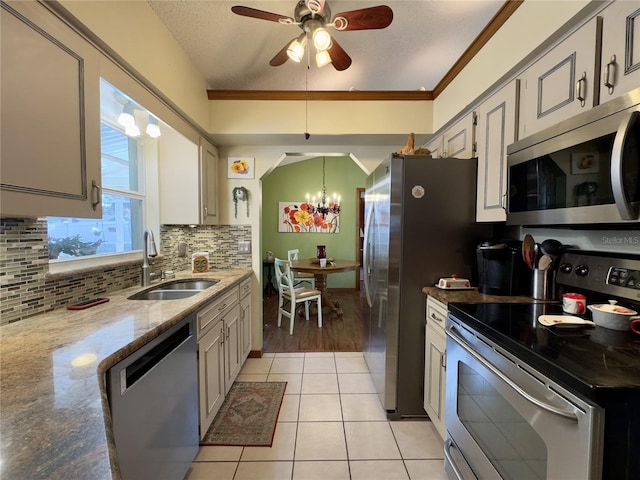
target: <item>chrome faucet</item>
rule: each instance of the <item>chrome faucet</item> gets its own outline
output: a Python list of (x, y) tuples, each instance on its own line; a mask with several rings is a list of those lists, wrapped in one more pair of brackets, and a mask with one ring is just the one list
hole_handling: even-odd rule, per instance
[(158, 254), (153, 234), (150, 229), (145, 229), (143, 233), (143, 254), (142, 277), (142, 286), (146, 286), (150, 285), (151, 273), (149, 269), (149, 257), (156, 257)]

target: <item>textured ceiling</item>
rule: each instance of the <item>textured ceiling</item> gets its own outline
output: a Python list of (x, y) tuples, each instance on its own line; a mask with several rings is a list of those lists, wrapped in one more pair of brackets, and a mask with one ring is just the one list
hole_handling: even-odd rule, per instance
[(338, 72), (330, 65), (318, 69), (313, 63), (307, 70), (306, 58), (300, 65), (290, 61), (279, 67), (271, 67), (268, 62), (285, 45), (301, 33), (300, 27), (240, 16), (231, 12), (232, 5), (241, 5), (292, 17), (296, 1), (264, 0), (260, 1), (226, 0), (150, 0), (149, 4), (206, 79), (211, 90), (330, 90), (339, 91), (356, 90), (393, 91), (432, 90), (504, 4), (504, 0), (441, 0), (433, 1), (383, 0), (329, 1), (333, 14), (384, 4), (393, 8), (394, 20), (387, 29), (361, 31), (331, 32), (354, 61), (346, 71)]

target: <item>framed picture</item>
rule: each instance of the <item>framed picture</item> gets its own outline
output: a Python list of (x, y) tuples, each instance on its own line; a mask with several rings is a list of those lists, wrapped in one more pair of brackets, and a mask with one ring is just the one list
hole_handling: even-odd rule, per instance
[(571, 154), (571, 174), (576, 175), (582, 174), (597, 173), (599, 172), (599, 152), (581, 152)]
[(278, 232), (285, 233), (339, 233), (339, 224), (340, 214), (327, 213), (324, 217), (320, 214), (308, 211), (306, 201), (300, 202), (279, 202), (278, 228)]
[(228, 157), (228, 163), (227, 178), (231, 178), (254, 179), (254, 164), (255, 160), (254, 158), (240, 157)]

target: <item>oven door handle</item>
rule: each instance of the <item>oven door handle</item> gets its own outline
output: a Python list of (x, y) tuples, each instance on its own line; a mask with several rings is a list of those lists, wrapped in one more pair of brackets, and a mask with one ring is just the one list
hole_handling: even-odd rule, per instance
[(447, 439), (444, 445), (444, 455), (446, 460), (452, 468), (453, 472), (456, 477), (456, 480), (464, 480), (464, 476), (458, 467), (453, 458), (450, 451), (451, 447), (456, 448), (454, 444), (451, 439), (447, 438)]
[(486, 368), (496, 375), (526, 400), (535, 405), (549, 412), (563, 417), (573, 421), (578, 422), (578, 418), (575, 412), (555, 407), (536, 398), (524, 390), (493, 365), (484, 359), (481, 355), (474, 351), (470, 345), (461, 337), (456, 333), (453, 325), (446, 326), (447, 334), (463, 348), (466, 352), (472, 356)]

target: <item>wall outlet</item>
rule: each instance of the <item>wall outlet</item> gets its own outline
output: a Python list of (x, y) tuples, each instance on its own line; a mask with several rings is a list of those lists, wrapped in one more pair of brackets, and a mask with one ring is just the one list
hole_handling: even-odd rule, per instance
[(249, 241), (238, 241), (238, 253), (244, 253), (248, 254), (251, 253), (251, 242)]
[(186, 257), (186, 244), (187, 243), (182, 242), (178, 243), (178, 257)]

